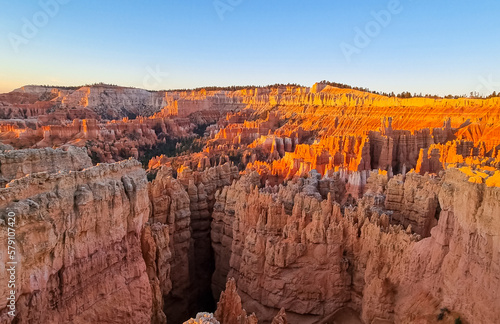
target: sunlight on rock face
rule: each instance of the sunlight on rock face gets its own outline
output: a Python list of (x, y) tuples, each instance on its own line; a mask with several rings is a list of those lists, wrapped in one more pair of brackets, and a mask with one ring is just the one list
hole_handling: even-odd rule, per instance
[[(18, 215), (15, 231), (20, 259), (16, 293), (18, 314), (14, 321), (40, 323), (62, 322), (258, 324), (350, 322), (355, 323), (428, 323), (440, 318), (450, 323), (459, 317), (468, 322), (493, 323), (500, 316), (498, 304), (500, 234), (500, 99), (399, 98), (318, 83), (311, 88), (291, 85), (156, 92), (101, 84), (91, 86), (55, 88), (30, 85), (0, 96), (0, 225), (7, 228), (9, 212)], [(0, 300), (0, 322), (11, 323), (7, 315), (7, 293)], [(7, 287), (10, 277), (0, 270), (0, 285)], [(8, 242), (8, 229), (0, 232), (1, 241)], [(0, 248), (0, 259), (5, 262), (10, 255)]]

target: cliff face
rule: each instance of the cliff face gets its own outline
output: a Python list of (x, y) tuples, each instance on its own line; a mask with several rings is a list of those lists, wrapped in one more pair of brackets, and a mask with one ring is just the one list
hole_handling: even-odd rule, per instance
[(165, 312), (169, 320), (175, 323), (179, 323), (189, 317), (190, 285), (190, 274), (189, 267), (191, 239), (190, 222), (191, 224), (190, 200), (188, 194), (177, 179), (172, 178), (170, 169), (163, 167), (158, 173), (156, 178), (149, 186), (149, 195), (152, 205), (152, 211), (150, 222), (168, 225), (170, 240), (168, 246), (171, 253), (171, 263), (170, 276), (172, 284), (171, 289), (160, 289), (165, 302)]
[[(304, 174), (315, 168), (320, 172), (341, 167), (354, 171), (391, 168), (396, 172), (417, 167), (421, 172), (438, 172), (444, 163), (435, 149), (429, 150), (431, 145), (444, 145), (451, 140), (463, 140), (472, 143), (473, 151), (462, 151), (461, 156), (497, 157), (500, 147), (499, 110), (500, 100), (496, 98), (486, 100), (468, 99), (391, 98), (348, 89), (339, 89), (319, 83), (311, 89), (299, 87), (277, 87), (228, 91), (184, 91), (150, 92), (146, 90), (100, 85), (75, 89), (28, 86), (0, 96), (1, 140), (17, 147), (36, 147), (59, 146), (67, 143), (81, 146), (91, 140), (100, 161), (113, 162), (121, 158), (138, 155), (140, 147), (160, 143), (164, 136), (189, 137), (196, 126), (214, 122), (227, 113), (227, 118), (209, 132), (214, 139), (207, 148), (214, 150), (246, 149), (246, 145), (264, 155), (257, 159), (268, 163), (277, 162), (270, 172), (282, 177)], [(92, 120), (117, 120), (136, 116), (144, 117), (113, 123), (92, 122)], [(88, 128), (78, 120), (91, 120)], [(19, 118), (30, 120), (29, 124), (19, 123)]]
[[(214, 299), (220, 299), (215, 315), (201, 314), (188, 323), (257, 323), (294, 323), (361, 322), (432, 323), (441, 311), (447, 321), (460, 316), (464, 321), (492, 323), (500, 321), (495, 292), (499, 290), (499, 260), (500, 160), (500, 100), (391, 98), (318, 84), (312, 88), (276, 87), (230, 91), (182, 91), (158, 92), (107, 86), (57, 89), (26, 87), (0, 97), (0, 142), (17, 147), (62, 147), (58, 149), (16, 150), (0, 144), (0, 174), (5, 188), (0, 189), (0, 240), (6, 241), (5, 213), (12, 211), (18, 215), (17, 234), (20, 260), (18, 274), (18, 321), (23, 323), (54, 322), (86, 322), (181, 323), (201, 310), (215, 311)], [(191, 139), (203, 134), (208, 142), (201, 152), (170, 157), (170, 140)], [(132, 160), (92, 167), (90, 160), (112, 162), (131, 156), (138, 158), (150, 149), (164, 154), (149, 161), (149, 184), (144, 171)], [(5, 302), (0, 305), (0, 323), (10, 323)], [(106, 120), (135, 114), (144, 114), (134, 119)], [(1, 271), (0, 285), (5, 284), (7, 271)]]
[(120, 119), (124, 117), (139, 116), (145, 117), (155, 115), (165, 117), (173, 116), (186, 117), (191, 114), (200, 111), (230, 111), (245, 108), (244, 97), (240, 92), (222, 91), (213, 91), (209, 92), (203, 91), (148, 91), (143, 89), (122, 87), (109, 85), (94, 85), (75, 88), (55, 88), (40, 86), (27, 86), (17, 89), (10, 93), (0, 96), (0, 107), (2, 107), (0, 117), (5, 118), (24, 118), (35, 117), (49, 113), (55, 109), (59, 110), (74, 109), (85, 110), (87, 114), (94, 113), (104, 119)]
[[(185, 324), (258, 324), (258, 319), (254, 313), (247, 315), (247, 312), (243, 308), (241, 302), (241, 298), (238, 294), (234, 278), (230, 278), (227, 282), (224, 290), (221, 294), (219, 302), (217, 304), (217, 308), (214, 314), (206, 313), (198, 313), (195, 319), (191, 319), (183, 323)], [(273, 319), (271, 324), (288, 324), (287, 316), (283, 307)]]
[(0, 139), (3, 143), (11, 145), (18, 149), (27, 148), (61, 147), (70, 146), (86, 147), (89, 153), (100, 162), (113, 162), (131, 157), (137, 158), (147, 150), (158, 144), (165, 144), (166, 138), (175, 139), (193, 137), (192, 131), (195, 129), (196, 125), (185, 119), (170, 119), (158, 118), (154, 119), (141, 117), (131, 120), (127, 118), (115, 121), (100, 122), (94, 119), (77, 119), (54, 121), (43, 121), (40, 116), (36, 121), (26, 122), (28, 121), (16, 122), (9, 120), (1, 120), (0, 125)]
[(127, 117), (131, 114), (146, 116), (150, 115), (162, 108), (165, 103), (164, 98), (164, 93), (156, 92), (151, 92), (141, 89), (102, 85), (86, 86), (78, 88), (55, 88), (39, 86), (27, 86), (14, 90), (13, 93), (17, 93), (34, 97), (40, 102), (50, 102), (52, 108), (87, 108), (101, 116), (107, 119), (120, 119), (123, 117)]
[(441, 183), (438, 179), (428, 176), (421, 176), (415, 173), (408, 173), (406, 176), (398, 175), (386, 182), (387, 186), (384, 197), (385, 203), (385, 208), (391, 212), (391, 217), (405, 228), (411, 225), (412, 231), (424, 237), (429, 237), (431, 228), (437, 225), (437, 220), (440, 210), (439, 208), (438, 195)]
[(165, 311), (169, 320), (178, 323), (200, 310), (211, 308), (213, 301), (210, 286), (211, 276), (214, 266), (214, 260), (210, 237), (211, 215), (215, 199), (215, 191), (231, 184), (233, 180), (239, 176), (237, 168), (227, 163), (211, 167), (209, 161), (207, 167), (201, 167), (193, 171), (190, 167), (184, 166), (178, 170), (177, 179), (173, 178), (173, 170), (165, 166), (161, 167), (149, 188), (149, 193), (153, 208), (151, 219), (152, 223), (168, 224), (171, 239), (170, 248), (172, 252), (171, 270), (172, 290), (164, 294), (165, 300)]
[(190, 286), (191, 304), (196, 310), (207, 309), (204, 307), (213, 307), (210, 302), (212, 300), (211, 281), (212, 273), (215, 267), (214, 262), (214, 253), (212, 249), (210, 233), (213, 207), (215, 203), (215, 192), (231, 184), (235, 179), (239, 178), (239, 173), (237, 167), (231, 165), (231, 163), (226, 162), (224, 164), (204, 169), (206, 170), (193, 171), (188, 167), (182, 167), (179, 171), (178, 178), (189, 195), (190, 203), (191, 220), (190, 225), (191, 232), (190, 271), (191, 275)]
[[(300, 315), (303, 323), (309, 322), (307, 315), (316, 315), (316, 320), (327, 317), (336, 310), (347, 306), (358, 312), (366, 323), (378, 318), (398, 323), (408, 323), (420, 320), (432, 321), (443, 307), (458, 312), (464, 319), (474, 322), (494, 322), (499, 320), (494, 291), (500, 289), (500, 282), (495, 274), (499, 265), (498, 257), (500, 248), (494, 234), (498, 232), (498, 220), (493, 216), (499, 208), (499, 188), (470, 182), (465, 174), (457, 170), (449, 170), (434, 188), (438, 193), (440, 213), (437, 204), (430, 204), (421, 213), (432, 210), (439, 218), (429, 237), (423, 239), (401, 220), (391, 216), (383, 207), (383, 201), (390, 192), (394, 196), (392, 183), (380, 191), (378, 198), (369, 193), (353, 207), (342, 210), (329, 194), (324, 200), (319, 193), (319, 183), (312, 174), (308, 180), (276, 189), (253, 189), (258, 180), (257, 174), (247, 175), (230, 187), (225, 188), (217, 197), (212, 234), (214, 247), (230, 257), (218, 262), (216, 270), (217, 277), (234, 277), (243, 295), (243, 303), (249, 310), (256, 303), (265, 307), (254, 308), (258, 317), (264, 321), (271, 320), (273, 312), (282, 307), (290, 314)], [(404, 182), (404, 200), (411, 195), (406, 191), (427, 190), (431, 188), (419, 188), (419, 178), (411, 173)], [(292, 212), (287, 214), (286, 205), (293, 205)]]
[[(1, 201), (0, 205), (2, 218), (10, 211), (16, 214), (16, 243), (18, 263), (16, 277), (17, 299), (16, 320), (23, 323), (71, 322), (76, 323), (96, 322), (105, 323), (121, 323), (126, 322), (149, 323), (152, 316), (153, 297), (141, 249), (141, 232), (150, 212), (145, 173), (137, 162), (127, 161), (118, 164), (102, 165), (84, 170), (58, 173), (36, 173), (10, 182), (6, 188), (0, 189)], [(2, 289), (1, 322), (8, 323), (13, 319), (6, 314), (7, 291)], [(1, 239), (7, 242), (7, 225), (2, 221)], [(7, 271), (2, 271), (0, 282), (7, 288)], [(1, 256), (2, 262), (7, 262), (7, 253), (3, 249)]]
[(172, 289), (171, 272), (172, 254), (170, 251), (170, 237), (169, 228), (166, 224), (156, 223), (152, 224), (146, 223), (141, 236), (141, 245), (143, 257), (146, 265), (146, 269), (150, 283), (152, 292), (152, 308), (151, 323), (158, 324), (166, 323), (166, 317), (164, 313), (164, 296), (168, 294)]
[(11, 150), (7, 152), (0, 152), (0, 173), (1, 181), (4, 185), (14, 179), (23, 177), (30, 174), (41, 172), (55, 173), (61, 171), (78, 171), (92, 166), (91, 160), (86, 151), (73, 147), (71, 147), (66, 150), (59, 149), (55, 150), (50, 148), (39, 150)]
[[(432, 262), (430, 271), (440, 268), (441, 278), (437, 277), (433, 278), (436, 283), (443, 281), (441, 295), (444, 300), (452, 305), (455, 310), (465, 313), (470, 321), (485, 322), (497, 322), (500, 318), (499, 308), (489, 306), (499, 304), (495, 294), (500, 285), (500, 279), (498, 275), (500, 268), (500, 243), (498, 239), (498, 235), (500, 228), (498, 213), (500, 206), (500, 188), (472, 182), (469, 176), (458, 170), (454, 169), (447, 172), (444, 178), (439, 194), (439, 202), (442, 209), (437, 227), (431, 230), (433, 244), (431, 253), (425, 252), (433, 259), (439, 261), (438, 255), (444, 255), (441, 266)], [(425, 249), (422, 243), (421, 250)]]

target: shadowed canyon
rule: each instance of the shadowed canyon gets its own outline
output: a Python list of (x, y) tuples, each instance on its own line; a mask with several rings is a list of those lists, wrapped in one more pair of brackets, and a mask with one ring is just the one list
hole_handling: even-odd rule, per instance
[(152, 91), (101, 84), (82, 87), (26, 86), (0, 96), (0, 242), (9, 242), (11, 215), (15, 215), (15, 316), (10, 316), (9, 250), (0, 248), (0, 323), (218, 323), (222, 324), (437, 323), (500, 323), (500, 158), (500, 96), (487, 99), (401, 98), (317, 83), (310, 87), (279, 85), (255, 88), (169, 91)]

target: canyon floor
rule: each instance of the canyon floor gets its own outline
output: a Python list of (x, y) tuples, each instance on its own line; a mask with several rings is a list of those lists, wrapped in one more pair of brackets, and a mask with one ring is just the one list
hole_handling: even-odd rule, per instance
[[(101, 84), (83, 87), (24, 86), (0, 97), (0, 323), (218, 323), (222, 324), (445, 323), (500, 323), (500, 99), (397, 98), (319, 83), (309, 87), (279, 85), (255, 88), (169, 91), (149, 91)], [(8, 272), (10, 227), (15, 230), (15, 278)], [(8, 297), (15, 295), (15, 314)]]

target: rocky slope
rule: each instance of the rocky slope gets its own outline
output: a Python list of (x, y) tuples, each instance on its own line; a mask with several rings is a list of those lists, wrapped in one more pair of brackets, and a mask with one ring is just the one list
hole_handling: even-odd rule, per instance
[[(313, 323), (346, 306), (357, 312), (366, 324), (380, 318), (395, 323), (413, 323), (417, 321), (432, 321), (442, 307), (453, 310), (470, 322), (491, 323), (500, 320), (495, 293), (500, 287), (498, 275), (500, 247), (495, 238), (498, 234), (500, 199), (499, 188), (475, 183), (464, 172), (450, 168), (442, 179), (433, 181), (413, 173), (386, 181), (376, 193), (370, 190), (354, 207), (341, 207), (329, 192), (325, 200), (321, 193), (321, 180), (317, 173), (310, 173), (309, 178), (278, 187), (256, 188), (259, 178), (257, 173), (248, 174), (230, 187), (226, 187), (217, 197), (212, 233), (214, 249), (229, 257), (218, 260), (215, 277), (235, 277), (247, 309), (255, 311), (261, 320), (270, 321), (274, 312), (283, 306), (289, 314), (298, 315), (301, 323)], [(424, 238), (413, 230), (412, 224), (423, 224), (430, 216), (437, 225), (430, 230), (430, 237)], [(391, 201), (404, 201), (417, 214), (405, 213), (403, 218), (395, 216)], [(401, 182), (404, 190), (394, 190), (395, 182)], [(426, 204), (422, 210), (416, 206), (422, 202)], [(214, 290), (221, 288), (214, 279)]]
[(210, 234), (211, 213), (215, 202), (215, 191), (229, 185), (239, 174), (237, 168), (226, 163), (211, 167), (209, 163), (206, 168), (193, 171), (190, 167), (185, 166), (178, 170), (177, 179), (173, 178), (173, 169), (164, 166), (160, 169), (149, 187), (149, 192), (153, 210), (151, 218), (152, 223), (169, 224), (171, 238), (170, 249), (172, 256), (171, 268), (172, 290), (165, 294), (166, 312), (167, 316), (175, 323), (186, 319), (190, 314), (202, 309), (211, 308), (213, 301), (210, 287), (211, 273), (214, 267), (214, 260), (211, 247)]
[(167, 139), (172, 140), (182, 138), (194, 137), (193, 130), (197, 126), (188, 119), (175, 119), (177, 120), (159, 118), (153, 119), (140, 117), (131, 121), (127, 118), (117, 121), (100, 122), (95, 119), (82, 119), (50, 121), (44, 121), (40, 119), (28, 121), (0, 120), (0, 139), (2, 143), (11, 145), (18, 149), (29, 148), (62, 147), (70, 145), (87, 148), (89, 155), (99, 162), (106, 162), (110, 163), (132, 157), (137, 158), (146, 151), (159, 144), (165, 144)]
[[(201, 313), (197, 314), (196, 318), (188, 320), (183, 324), (207, 324), (211, 323), (216, 324), (257, 324), (258, 320), (254, 313), (247, 315), (247, 312), (242, 308), (241, 299), (237, 291), (235, 281), (232, 277), (227, 282), (224, 292), (222, 292), (214, 314), (206, 313)], [(285, 310), (281, 309), (273, 319), (272, 324), (288, 324), (287, 317)]]
[[(81, 170), (89, 162), (76, 163), (81, 157), (78, 149), (65, 152), (46, 150), (6, 151), (3, 156), (9, 163), (6, 167), (16, 169), (13, 160), (20, 166), (31, 167), (29, 163), (46, 156), (59, 158), (61, 162), (61, 172), (54, 172), (52, 163), (38, 163), (34, 166), (38, 172), (13, 180), (0, 190), (0, 212), (2, 216), (0, 238), (7, 243), (7, 225), (4, 218), (10, 211), (16, 215), (15, 233), (17, 270), (16, 275), (16, 319), (7, 314), (7, 289), (1, 289), (0, 323), (61, 323), (65, 322), (80, 323), (165, 323), (157, 287), (169, 290), (168, 267), (168, 227), (147, 225), (150, 209), (146, 176), (139, 163), (132, 160), (114, 164), (103, 164)], [(2, 270), (0, 274), (1, 287), (7, 287), (8, 274), (5, 268), (8, 257), (6, 249), (1, 249)]]
[[(431, 323), (442, 317), (445, 323), (453, 323), (458, 316), (466, 323), (494, 323), (500, 321), (496, 291), (500, 289), (499, 274), (500, 148), (500, 99), (399, 99), (318, 84), (311, 88), (281, 86), (233, 91), (177, 91), (157, 92), (103, 85), (79, 88), (25, 87), (0, 96), (0, 190), (1, 240), (6, 241), (5, 215), (12, 210), (19, 216), (16, 230), (19, 255), (17, 302), (18, 318), (7, 316), (6, 291), (1, 290), (0, 323), (76, 322), (131, 323), (181, 323), (205, 310), (189, 323), (282, 323)], [(148, 162), (148, 175), (135, 160), (92, 166), (92, 162), (115, 162), (129, 157), (142, 158), (159, 154)], [(194, 154), (188, 147), (197, 137), (202, 149)], [(0, 285), (6, 286), (7, 271), (0, 271)], [(8, 260), (4, 249), (0, 258)]]
[(0, 151), (0, 181), (4, 186), (13, 179), (20, 178), (33, 173), (44, 172), (55, 173), (61, 171), (79, 171), (92, 166), (92, 162), (86, 151), (74, 147), (70, 147), (65, 150), (61, 149), (56, 150), (49, 148), (38, 150), (18, 150)]
[(120, 119), (124, 117), (139, 116), (147, 117), (156, 114), (163, 117), (173, 116), (186, 117), (195, 112), (202, 111), (232, 111), (245, 106), (244, 99), (245, 95), (239, 92), (221, 91), (166, 91), (148, 91), (143, 89), (122, 87), (103, 84), (79, 87), (62, 87), (24, 86), (0, 97), (0, 101), (4, 107), (3, 112), (5, 118), (28, 118), (56, 110), (81, 110), (89, 113), (93, 112), (104, 119)]
[[(86, 147), (95, 162), (113, 162), (133, 157), (137, 158), (147, 151), (166, 144), (166, 140), (186, 139), (196, 137), (197, 128), (215, 122), (225, 113), (225, 109), (216, 104), (208, 104), (212, 97), (199, 98), (200, 104), (183, 106), (182, 101), (186, 93), (149, 92), (145, 90), (102, 85), (74, 88), (54, 88), (38, 86), (26, 86), (9, 93), (0, 95), (0, 142), (14, 146), (16, 149), (31, 148), (58, 147), (66, 145)], [(164, 108), (170, 105), (177, 105), (180, 99), (180, 110), (167, 114)], [(234, 108), (228, 106), (229, 111)]]
[[(353, 171), (369, 170), (375, 168), (386, 169), (390, 166), (399, 173), (405, 165), (407, 170), (416, 167), (420, 154), (424, 160), (432, 151), (422, 152), (434, 144), (444, 145), (453, 140), (467, 141), (466, 147), (473, 146), (473, 151), (459, 151), (461, 156), (498, 157), (500, 139), (499, 116), (500, 98), (486, 100), (468, 99), (391, 98), (353, 90), (336, 88), (322, 84), (317, 84), (311, 88), (283, 86), (232, 91), (177, 91), (149, 92), (145, 90), (103, 85), (75, 88), (58, 88), (27, 86), (0, 96), (1, 141), (19, 148), (57, 146), (68, 144), (83, 146), (91, 140), (100, 161), (109, 162), (140, 154), (141, 147), (160, 143), (165, 136), (188, 137), (197, 126), (215, 122), (228, 114), (227, 118), (209, 131), (214, 138), (209, 148), (225, 150), (237, 147), (243, 149), (248, 145), (266, 155), (261, 160), (271, 162), (284, 158), (276, 167), (277, 173), (292, 174), (316, 167), (321, 171), (343, 165)], [(103, 122), (108, 120), (123, 120), (115, 123)], [(300, 160), (305, 153), (308, 158), (304, 161)], [(142, 116), (139, 120), (126, 118)], [(423, 170), (428, 168), (424, 161)]]

